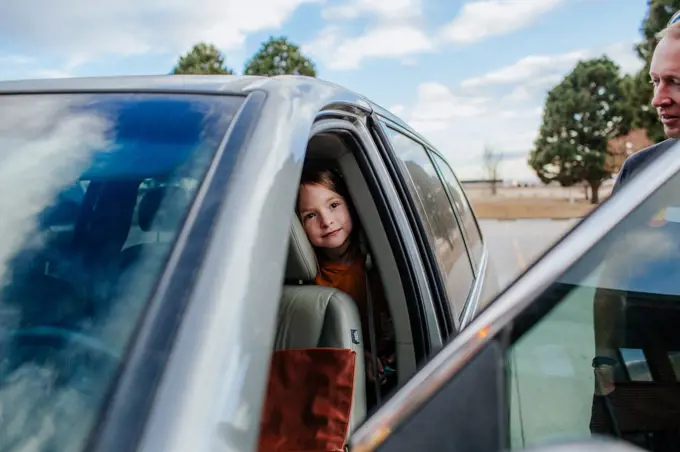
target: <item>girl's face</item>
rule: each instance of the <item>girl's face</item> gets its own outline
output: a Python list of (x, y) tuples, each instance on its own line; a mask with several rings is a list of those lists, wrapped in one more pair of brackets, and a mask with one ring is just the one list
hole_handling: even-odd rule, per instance
[(305, 184), (300, 186), (298, 210), (303, 227), (312, 245), (327, 250), (340, 250), (348, 245), (353, 226), (346, 200), (339, 194), (323, 186), (315, 184)]

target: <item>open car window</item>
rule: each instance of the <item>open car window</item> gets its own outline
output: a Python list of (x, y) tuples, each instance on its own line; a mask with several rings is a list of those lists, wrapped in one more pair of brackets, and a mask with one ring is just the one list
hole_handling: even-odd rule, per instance
[(516, 449), (569, 439), (589, 438), (593, 435), (608, 435), (621, 437), (648, 450), (678, 450), (680, 443), (680, 279), (680, 174), (676, 174), (612, 229), (539, 297), (515, 322), (512, 329), (514, 343), (506, 357), (509, 381), (511, 446)]
[(58, 95), (0, 95), (0, 321), (0, 450), (81, 450), (119, 370), (136, 325), (159, 278), (199, 186), (243, 98), (186, 95), (62, 94)]

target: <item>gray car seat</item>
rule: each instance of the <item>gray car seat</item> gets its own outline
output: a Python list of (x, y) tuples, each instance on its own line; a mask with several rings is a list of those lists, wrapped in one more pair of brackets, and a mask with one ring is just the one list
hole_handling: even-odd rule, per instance
[(356, 304), (350, 296), (337, 289), (315, 285), (315, 278), (317, 274), (317, 263), (315, 254), (298, 219), (294, 216), (291, 227), (289, 251), (286, 272), (286, 283), (283, 288), (274, 347), (279, 350), (319, 347), (342, 348), (356, 351), (356, 371), (354, 379), (354, 394), (348, 435), (356, 429), (366, 416), (366, 398), (364, 348), (360, 317)]

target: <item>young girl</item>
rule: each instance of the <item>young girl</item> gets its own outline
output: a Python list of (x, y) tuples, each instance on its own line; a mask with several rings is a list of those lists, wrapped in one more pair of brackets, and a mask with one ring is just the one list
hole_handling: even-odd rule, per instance
[[(297, 204), (297, 212), (307, 235), (316, 252), (320, 268), (315, 282), (319, 285), (336, 288), (351, 296), (357, 304), (361, 319), (365, 351), (367, 375), (369, 382), (367, 389), (370, 403), (375, 401), (374, 384), (376, 377), (380, 385), (380, 393), (384, 394), (396, 384), (395, 361), (395, 341), (391, 318), (384, 296), (380, 279), (376, 271), (366, 269), (366, 255), (360, 245), (360, 230), (359, 223), (343, 180), (336, 170), (325, 167), (306, 166), (303, 170)], [(374, 361), (372, 355), (369, 324), (371, 313), (375, 334), (377, 373), (374, 369)], [(369, 312), (368, 289), (373, 312)]]

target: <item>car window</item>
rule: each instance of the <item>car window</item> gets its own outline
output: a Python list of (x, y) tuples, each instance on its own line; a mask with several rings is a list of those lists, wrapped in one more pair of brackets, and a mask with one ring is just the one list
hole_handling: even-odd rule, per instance
[(412, 195), (416, 201), (416, 205), (421, 218), (426, 225), (431, 245), (434, 249), (452, 310), (456, 316), (460, 316), (473, 283), (474, 275), (461, 232), (444, 187), (425, 149), (422, 145), (403, 134), (389, 127), (384, 127), (398, 159)]
[[(678, 450), (680, 437), (680, 267), (680, 176), (676, 175), (612, 230), (533, 303), (530, 310), (516, 319), (514, 327), (515, 341), (506, 357), (509, 373), (511, 446), (516, 449), (568, 438), (589, 438), (592, 434), (615, 435), (649, 450)], [(537, 314), (554, 307), (539, 320)]]
[(0, 95), (0, 301), (0, 450), (82, 450), (120, 367), (137, 322), (151, 294), (197, 190), (242, 99), (235, 97), (103, 94)]
[(466, 234), (468, 246), (475, 262), (480, 263), (483, 250), (481, 233), (468, 200), (462, 188), (453, 171), (443, 158), (433, 152), (431, 154), (433, 162), (440, 172), (460, 218), (462, 225)]

